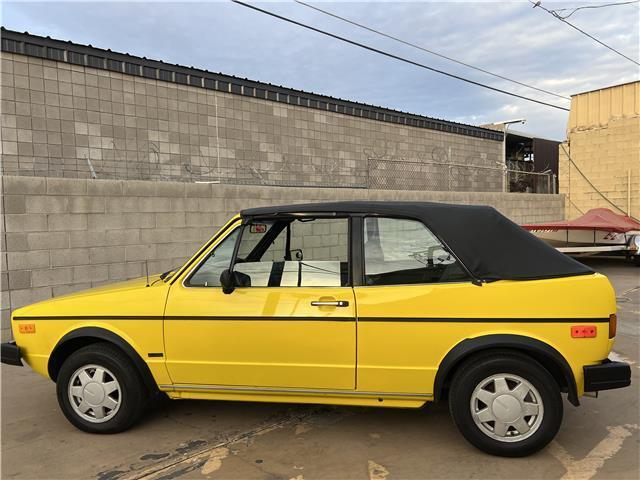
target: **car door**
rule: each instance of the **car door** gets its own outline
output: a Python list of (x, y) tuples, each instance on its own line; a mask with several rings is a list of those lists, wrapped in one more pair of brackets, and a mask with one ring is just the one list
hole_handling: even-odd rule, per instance
[[(349, 284), (349, 218), (307, 218), (301, 220), (289, 217), (277, 220), (254, 221), (244, 225), (236, 224), (227, 236), (204, 253), (199, 263), (170, 289), (165, 315), (165, 339), (167, 368), (174, 384), (267, 387), (286, 390), (292, 388), (353, 390), (355, 386), (356, 328), (353, 290)], [(221, 272), (229, 267), (234, 254), (234, 277), (241, 279), (232, 294), (223, 293), (219, 280)]]
[(450, 348), (465, 335), (464, 329), (472, 324), (455, 321), (455, 317), (473, 317), (473, 305), (482, 289), (472, 284), (471, 279), (458, 261), (425, 225), (416, 220), (370, 216), (363, 219), (362, 235), (363, 271), (359, 286), (354, 287), (358, 311), (358, 332), (357, 389), (364, 391), (415, 393), (431, 393), (439, 363)]

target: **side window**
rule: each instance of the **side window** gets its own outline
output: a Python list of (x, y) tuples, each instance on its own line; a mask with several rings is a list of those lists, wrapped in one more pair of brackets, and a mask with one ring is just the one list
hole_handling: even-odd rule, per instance
[(314, 218), (294, 219), (290, 218), (273, 222), (257, 223), (245, 227), (239, 247), (239, 255), (233, 270), (240, 276), (241, 286), (248, 287), (342, 286), (348, 285), (348, 218), (334, 218), (330, 219)]
[(207, 258), (189, 278), (185, 283), (186, 286), (205, 287), (216, 287), (220, 286), (220, 275), (225, 269), (229, 268), (236, 242), (241, 228), (237, 228), (218, 245), (214, 249)]
[(374, 285), (425, 284), (432, 283), (467, 281), (469, 277), (453, 255), (448, 251), (425, 225), (419, 221), (377, 217), (366, 217), (364, 226), (365, 285)]

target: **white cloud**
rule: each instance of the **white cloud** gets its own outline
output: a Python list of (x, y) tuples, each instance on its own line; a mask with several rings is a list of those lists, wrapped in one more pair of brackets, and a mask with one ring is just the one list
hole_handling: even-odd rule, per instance
[[(18, 3), (2, 2), (2, 18), (5, 27), (149, 57), (335, 96), (473, 124), (493, 122), (515, 114), (528, 118), (525, 130), (542, 136), (564, 139), (567, 113), (485, 90), (374, 54), (229, 3), (122, 2), (100, 3)], [(640, 75), (637, 67), (526, 2), (476, 2), (471, 3), (455, 2), (368, 3), (322, 2), (319, 6), (439, 52), (533, 85), (565, 95), (637, 79)], [(346, 24), (294, 3), (263, 2), (260, 6), (421, 62), (520, 94), (566, 106), (568, 102), (467, 69)], [(580, 11), (571, 17), (572, 22), (630, 56), (639, 58), (640, 30), (638, 5)], [(570, 8), (577, 2), (544, 2), (548, 8)]]

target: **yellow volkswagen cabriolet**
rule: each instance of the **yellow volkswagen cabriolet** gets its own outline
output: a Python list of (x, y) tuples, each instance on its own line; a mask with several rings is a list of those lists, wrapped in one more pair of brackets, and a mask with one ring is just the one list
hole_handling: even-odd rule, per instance
[(34, 370), (56, 382), (59, 405), (70, 423), (87, 432), (112, 433), (127, 429), (141, 416), (148, 398), (160, 391), (172, 398), (310, 403), (417, 408), (428, 402), (447, 400), (456, 426), (469, 442), (488, 453), (507, 456), (525, 456), (545, 446), (559, 430), (563, 413), (562, 392), (576, 407), (582, 394), (630, 385), (630, 365), (607, 360), (616, 331), (616, 298), (608, 279), (548, 246), (490, 207), (426, 203), (342, 202), (247, 209), (232, 219), (183, 266), (163, 274), (59, 297), (15, 310), (11, 318), (15, 342), (2, 345), (2, 362), (15, 365), (29, 364)]

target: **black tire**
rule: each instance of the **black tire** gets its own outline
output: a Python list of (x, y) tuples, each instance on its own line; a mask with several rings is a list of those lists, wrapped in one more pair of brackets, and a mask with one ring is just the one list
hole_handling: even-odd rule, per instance
[[(507, 457), (520, 457), (529, 455), (545, 447), (556, 435), (562, 422), (563, 404), (559, 386), (550, 373), (532, 358), (514, 353), (504, 352), (471, 358), (458, 368), (452, 382), (449, 394), (449, 405), (452, 418), (457, 428), (472, 445), (489, 454)], [(479, 425), (474, 421), (471, 410), (473, 392), (485, 379), (500, 374), (514, 375), (529, 382), (538, 392), (543, 409), (543, 416), (537, 425), (537, 429), (521, 440), (509, 442), (495, 439), (488, 432), (496, 422)], [(517, 430), (511, 432), (512, 427), (508, 427), (509, 435), (518, 436)], [(534, 422), (531, 417), (524, 417)]]
[[(121, 350), (109, 343), (94, 343), (76, 351), (67, 358), (62, 365), (57, 378), (57, 398), (62, 411), (67, 419), (75, 426), (81, 430), (92, 433), (112, 434), (124, 431), (134, 424), (140, 417), (146, 402), (147, 393), (142, 379), (128, 357)], [(100, 423), (95, 423), (82, 417), (72, 406), (69, 392), (71, 379), (79, 369), (89, 365), (96, 365), (108, 371), (106, 377), (108, 381), (112, 375), (119, 385), (118, 391), (112, 394), (118, 401), (118, 407), (113, 415)], [(87, 415), (93, 415), (93, 411), (89, 410)], [(105, 418), (110, 414), (111, 410), (102, 410), (108, 412)]]

